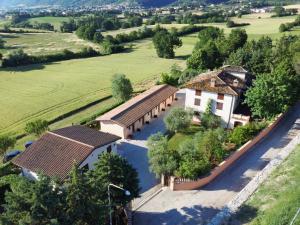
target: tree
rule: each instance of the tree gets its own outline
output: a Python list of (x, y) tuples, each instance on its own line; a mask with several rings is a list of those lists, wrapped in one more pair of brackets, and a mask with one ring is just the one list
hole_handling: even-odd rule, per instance
[(121, 187), (126, 190), (130, 191), (131, 195), (126, 197), (125, 193), (117, 189), (112, 190), (112, 205), (120, 205), (124, 206), (134, 198), (139, 196), (139, 183), (138, 174), (136, 170), (128, 163), (126, 159), (118, 155), (110, 153), (104, 153), (100, 155), (100, 156), (98, 161), (94, 164), (94, 170), (90, 170), (87, 174), (88, 178), (88, 183), (91, 187), (93, 191), (93, 198), (95, 202), (100, 202), (107, 199), (107, 191), (108, 185), (112, 183)]
[(100, 33), (102, 32), (95, 32), (93, 37), (93, 41), (97, 43), (101, 43), (102, 42), (104, 38), (102, 34)]
[(32, 122), (27, 123), (25, 127), (25, 131), (29, 134), (33, 134), (38, 137), (42, 135), (43, 133), (49, 129), (48, 125), (48, 121), (39, 119)]
[(171, 109), (171, 110), (168, 115), (164, 118), (164, 122), (168, 130), (174, 132), (182, 131), (189, 127), (191, 123), (192, 117), (193, 114), (191, 110), (186, 110), (183, 108), (178, 107)]
[(271, 73), (258, 74), (254, 82), (252, 87), (250, 87), (246, 93), (246, 102), (250, 108), (254, 116), (257, 116), (263, 118), (270, 118), (286, 110), (290, 106), (298, 99), (297, 95), (299, 95), (299, 89), (298, 85), (300, 78), (296, 73), (291, 62), (288, 58), (278, 63)]
[(120, 102), (123, 102), (129, 100), (132, 94), (133, 90), (130, 80), (126, 78), (127, 77), (123, 74), (117, 74), (113, 76), (112, 81), (112, 94), (115, 99)]
[(202, 48), (198, 49), (197, 49), (193, 51), (192, 55), (188, 58), (187, 63), (188, 68), (191, 69), (200, 70), (198, 71), (217, 68), (221, 66), (223, 61), (222, 56), (219, 50), (214, 42), (210, 41)]
[(224, 158), (226, 153), (223, 147), (223, 143), (224, 143), (227, 137), (225, 131), (221, 128), (216, 128), (218, 129), (203, 131), (205, 132), (200, 132), (196, 134), (195, 141), (196, 148), (197, 148), (202, 156), (202, 157), (207, 159), (214, 165), (218, 165)]
[(279, 32), (282, 33), (288, 31), (288, 29), (286, 25), (287, 24), (281, 24), (279, 27)]
[(79, 225), (98, 224), (104, 224), (108, 213), (107, 209), (103, 208), (106, 203), (101, 201), (101, 199), (98, 199), (96, 204), (93, 198), (94, 198), (91, 187), (88, 183), (87, 176), (74, 164), (73, 168), (70, 174), (70, 178), (68, 180), (65, 185), (66, 187), (66, 211), (65, 211), (68, 223), (69, 224)]
[(179, 164), (178, 170), (176, 171), (176, 175), (180, 177), (192, 179), (196, 179), (200, 176), (203, 175), (208, 172), (210, 168), (210, 164), (208, 160), (200, 151), (196, 148), (194, 140), (187, 140), (180, 145), (178, 151), (180, 159)]
[(243, 29), (233, 29), (229, 35), (228, 40), (227, 38), (228, 46), (228, 53), (235, 51), (239, 48), (241, 48), (246, 44), (248, 36), (245, 30)]
[(210, 41), (215, 41), (218, 39), (224, 39), (224, 31), (219, 28), (215, 27), (208, 27), (202, 30), (198, 33), (198, 37), (199, 41), (197, 43), (194, 50), (202, 48), (204, 46)]
[(175, 35), (170, 33), (166, 30), (161, 30), (157, 32), (156, 33), (152, 40), (158, 56), (161, 58), (174, 58), (175, 54), (174, 51), (174, 47), (178, 47), (182, 46), (182, 41)]
[(5, 154), (7, 150), (11, 147), (15, 147), (14, 146), (16, 142), (16, 139), (15, 138), (8, 135), (3, 135), (1, 136), (0, 137), (0, 154), (3, 155)]
[(148, 153), (149, 162), (151, 171), (156, 174), (157, 177), (160, 177), (162, 175), (166, 176), (170, 176), (173, 175), (178, 166), (177, 159), (177, 153), (173, 150), (168, 149), (168, 142), (167, 138), (162, 135), (161, 133), (156, 133), (158, 134), (151, 135), (148, 139), (147, 141)]
[(215, 115), (212, 110), (213, 104), (213, 100), (211, 99), (209, 99), (205, 112), (202, 114), (201, 119), (201, 125), (207, 129), (213, 129), (217, 128), (221, 126), (221, 118)]

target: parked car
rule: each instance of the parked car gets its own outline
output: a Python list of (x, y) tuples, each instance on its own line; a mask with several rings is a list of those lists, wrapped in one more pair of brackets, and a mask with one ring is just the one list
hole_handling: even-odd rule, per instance
[(5, 154), (3, 158), (3, 163), (5, 163), (11, 160), (15, 157), (21, 153), (21, 151), (19, 150), (16, 150), (12, 151), (8, 153)]

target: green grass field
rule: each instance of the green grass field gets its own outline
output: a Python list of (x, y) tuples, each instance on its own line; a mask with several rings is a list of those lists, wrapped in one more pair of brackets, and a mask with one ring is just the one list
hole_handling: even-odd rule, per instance
[[(230, 224), (268, 225), (289, 225), (300, 206), (300, 146), (298, 146), (285, 162), (276, 169), (268, 179), (241, 208), (237, 214), (231, 220)], [(293, 225), (300, 225), (300, 215), (299, 215)]]
[(5, 45), (5, 49), (0, 49), (0, 52), (6, 54), (16, 49), (23, 49), (26, 53), (34, 55), (48, 54), (60, 52), (65, 49), (71, 50), (77, 52), (75, 51), (80, 51), (83, 47), (90, 46), (94, 48), (99, 48), (98, 46), (90, 42), (85, 41), (78, 38), (75, 34), (65, 33), (58, 33), (52, 32), (50, 33), (10, 33), (12, 34), (6, 33), (0, 33), (0, 37), (1, 37), (6, 41)]
[(60, 62), (44, 65), (32, 65), (32, 66), (0, 70), (0, 103), (1, 107), (0, 116), (0, 133), (12, 132), (18, 134), (23, 132), (24, 125), (28, 122), (40, 118), (50, 120), (64, 113), (72, 110), (110, 94), (110, 81), (112, 76), (116, 73), (125, 73), (131, 80), (135, 84), (147, 79), (157, 76), (162, 72), (166, 72), (175, 63), (183, 67), (185, 66), (185, 57), (191, 53), (196, 39), (193, 35), (188, 37), (183, 38), (184, 46), (177, 50), (177, 59), (161, 59), (157, 57), (156, 53), (151, 40), (145, 40), (137, 42), (132, 52), (93, 58), (73, 60)]
[(32, 18), (28, 20), (31, 23), (37, 22), (40, 23), (49, 23), (53, 25), (55, 30), (60, 30), (60, 26), (62, 22), (66, 22), (69, 21), (70, 18), (68, 17), (54, 17), (48, 16), (50, 17), (40, 17)]

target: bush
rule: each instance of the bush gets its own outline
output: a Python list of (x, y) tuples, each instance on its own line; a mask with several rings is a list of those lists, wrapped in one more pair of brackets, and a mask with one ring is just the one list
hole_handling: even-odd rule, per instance
[(237, 145), (238, 146), (240, 146), (244, 144), (248, 141), (252, 139), (254, 137), (262, 130), (266, 127), (267, 124), (263, 122), (252, 122), (248, 124), (247, 124), (244, 126), (239, 126), (235, 128), (232, 132), (229, 137), (229, 141)]
[(182, 108), (176, 107), (178, 108), (173, 108), (169, 113), (164, 119), (165, 124), (168, 130), (175, 133), (179, 131), (182, 131), (189, 127), (191, 123), (192, 118), (192, 114), (193, 114), (191, 110), (186, 110), (183, 108)]
[(39, 119), (32, 122), (27, 123), (25, 127), (25, 129), (26, 133), (31, 134), (35, 134), (33, 135), (39, 136), (49, 129), (48, 125), (49, 125), (48, 121)]
[(6, 163), (1, 165), (0, 168), (0, 177), (6, 176), (12, 174), (18, 174), (20, 173), (20, 169), (10, 162), (8, 162)]

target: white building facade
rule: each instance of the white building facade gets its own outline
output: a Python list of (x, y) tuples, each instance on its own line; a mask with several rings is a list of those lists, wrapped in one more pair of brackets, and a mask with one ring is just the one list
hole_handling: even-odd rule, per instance
[(204, 74), (200, 74), (186, 85), (186, 94), (185, 107), (186, 109), (191, 108), (195, 113), (194, 122), (201, 122), (201, 114), (204, 113), (207, 108), (209, 102), (211, 101), (212, 105), (212, 112), (221, 118), (223, 127), (228, 128), (232, 128), (239, 125), (243, 125), (249, 122), (251, 116), (247, 116), (240, 114), (236, 114), (236, 110), (241, 104), (241, 98), (246, 88), (247, 71), (239, 67), (232, 72), (233, 68), (225, 67), (218, 71), (212, 71)]

